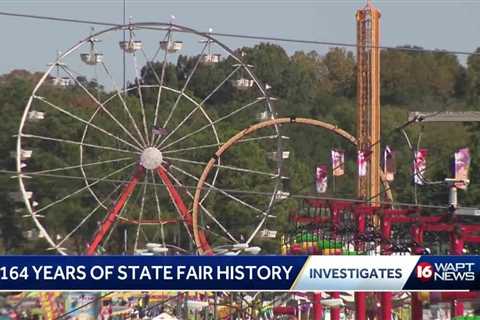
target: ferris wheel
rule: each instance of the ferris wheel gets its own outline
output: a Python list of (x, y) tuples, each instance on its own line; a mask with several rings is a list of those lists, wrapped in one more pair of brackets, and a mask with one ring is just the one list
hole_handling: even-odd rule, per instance
[[(214, 151), (235, 132), (261, 119), (274, 119), (275, 113), (267, 88), (255, 77), (253, 66), (246, 63), (244, 54), (235, 52), (209, 34), (171, 23), (131, 23), (91, 34), (58, 56), (36, 83), (22, 116), (18, 131), (16, 161), (20, 192), (13, 195), (17, 201), (23, 202), (34, 226), (51, 249), (61, 254), (80, 253), (91, 254), (128, 252), (138, 254), (178, 253), (193, 252), (194, 244), (191, 212), (194, 190), (201, 173)], [(277, 126), (239, 142), (239, 153), (229, 154), (228, 165), (224, 165), (222, 157), (216, 157), (212, 175), (205, 181), (205, 189), (199, 204), (205, 218), (205, 228), (199, 231), (200, 237), (209, 238), (211, 251), (219, 253), (256, 252), (252, 245), (269, 218), (274, 204), (282, 195), (281, 159), (283, 138)], [(256, 184), (263, 186), (261, 198), (255, 198), (246, 192)], [(243, 183), (238, 190), (226, 190), (231, 178)], [(232, 204), (226, 205), (221, 198), (228, 198)], [(125, 61), (123, 74), (121, 68), (122, 55)], [(243, 215), (246, 210), (256, 214)], [(263, 157), (264, 153), (274, 157)]]

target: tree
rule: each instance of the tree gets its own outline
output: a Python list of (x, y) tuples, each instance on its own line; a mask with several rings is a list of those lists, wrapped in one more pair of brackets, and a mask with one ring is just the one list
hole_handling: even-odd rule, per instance
[(476, 48), (475, 54), (469, 56), (467, 60), (466, 93), (467, 97), (467, 101), (471, 106), (477, 108), (475, 109), (480, 109), (480, 48)]
[(353, 97), (355, 84), (355, 61), (352, 52), (342, 48), (333, 48), (327, 53), (322, 61), (328, 71), (327, 72), (327, 76), (332, 88), (332, 94), (339, 96)]

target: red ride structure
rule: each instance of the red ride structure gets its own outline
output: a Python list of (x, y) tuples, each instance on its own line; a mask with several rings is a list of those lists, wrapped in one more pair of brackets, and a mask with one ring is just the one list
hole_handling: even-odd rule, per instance
[[(394, 209), (389, 205), (373, 207), (357, 201), (312, 199), (305, 199), (301, 208), (290, 215), (290, 220), (295, 227), (285, 238), (282, 247), (282, 254), (305, 255), (313, 254), (334, 255), (357, 255), (374, 254), (389, 255), (408, 254), (423, 255), (432, 253), (430, 248), (435, 244), (424, 240), (426, 235), (430, 236), (435, 235), (450, 239), (450, 252), (435, 252), (435, 254), (449, 254), (456, 255), (463, 254), (466, 244), (480, 244), (480, 224), (465, 221), (461, 217), (455, 216), (447, 208), (442, 211), (436, 210), (431, 216), (433, 209), (426, 210), (418, 207), (407, 207), (399, 209)], [(480, 298), (479, 293), (451, 292), (444, 292), (436, 294), (430, 294), (430, 302), (451, 302), (452, 306), (451, 316), (460, 316), (464, 314), (463, 302)], [(423, 316), (423, 298), (417, 293), (411, 293), (411, 319), (420, 320)], [(382, 307), (379, 314), (379, 319), (387, 319), (393, 313), (393, 300), (392, 303)], [(319, 307), (315, 307), (320, 301), (320, 295), (316, 295), (313, 301), (315, 313), (320, 317), (321, 312)], [(339, 319), (338, 309), (333, 308), (331, 314), (331, 320)], [(377, 219), (381, 221), (381, 228), (378, 232), (374, 227), (374, 223)], [(332, 297), (337, 295), (332, 293)]]

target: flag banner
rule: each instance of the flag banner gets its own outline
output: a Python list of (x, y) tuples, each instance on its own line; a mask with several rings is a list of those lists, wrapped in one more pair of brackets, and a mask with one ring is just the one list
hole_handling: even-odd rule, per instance
[(388, 182), (394, 181), (394, 177), (396, 173), (395, 152), (388, 146), (386, 146), (384, 152), (384, 172), (386, 181), (390, 181)]
[(336, 149), (332, 149), (331, 152), (332, 170), (333, 176), (340, 176), (344, 175), (344, 167), (345, 155), (343, 150)]
[(480, 290), (480, 256), (94, 256), (5, 256), (0, 258), (0, 290), (13, 291), (33, 290), (46, 291), (159, 290), (180, 290), (245, 291), (249, 290), (288, 291), (314, 291), (318, 290), (333, 291), (353, 290), (362, 291), (410, 291), (441, 290), (445, 291)]
[(463, 148), (458, 150), (455, 154), (454, 159), (454, 174), (455, 180), (461, 180), (464, 182), (456, 182), (455, 185), (458, 189), (466, 190), (468, 185), (469, 173), (471, 159), (470, 154), (469, 148)]
[(425, 180), (424, 175), (426, 170), (427, 162), (427, 153), (428, 155), (427, 149), (419, 149), (419, 150), (415, 152), (415, 157), (413, 167), (414, 183), (418, 185), (423, 185)]
[(315, 171), (315, 184), (316, 192), (319, 193), (325, 193), (327, 189), (328, 185), (328, 169), (327, 165), (317, 165)]
[(161, 136), (164, 136), (168, 134), (168, 130), (165, 128), (160, 127), (156, 126), (154, 128), (153, 126), (152, 132), (153, 134)]
[(366, 151), (360, 150), (359, 150), (357, 154), (357, 158), (358, 174), (360, 176), (365, 176), (367, 175), (368, 155)]

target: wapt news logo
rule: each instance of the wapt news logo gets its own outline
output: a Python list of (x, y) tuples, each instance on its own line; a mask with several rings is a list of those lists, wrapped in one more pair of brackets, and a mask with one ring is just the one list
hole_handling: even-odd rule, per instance
[(434, 281), (453, 282), (460, 281), (471, 282), (475, 281), (475, 273), (474, 269), (475, 263), (473, 262), (447, 262), (439, 263), (421, 262), (417, 264), (414, 272), (417, 279), (424, 283)]

